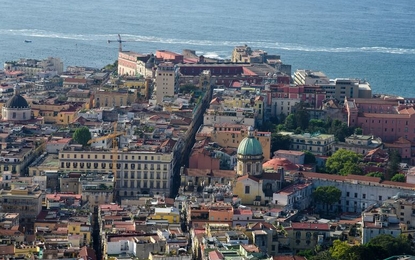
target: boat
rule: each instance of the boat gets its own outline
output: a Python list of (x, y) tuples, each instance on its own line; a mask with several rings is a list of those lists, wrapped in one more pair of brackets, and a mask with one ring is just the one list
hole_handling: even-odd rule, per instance
[(31, 43), (33, 41), (29, 40), (24, 40), (25, 43)]

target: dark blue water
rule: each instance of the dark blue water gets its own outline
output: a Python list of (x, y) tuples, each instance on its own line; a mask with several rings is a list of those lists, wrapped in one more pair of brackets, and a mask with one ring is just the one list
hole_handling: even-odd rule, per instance
[[(113, 62), (117, 57), (118, 44), (114, 43), (108, 44), (107, 39), (116, 39), (116, 34), (120, 33), (124, 40), (131, 40), (122, 45), (124, 49), (143, 53), (154, 52), (158, 49), (166, 49), (179, 52), (185, 48), (193, 49), (204, 55), (229, 58), (234, 45), (245, 44), (281, 55), (284, 62), (293, 65), (293, 69), (311, 69), (324, 71), (330, 78), (341, 77), (349, 77), (367, 79), (376, 93), (387, 93), (415, 97), (415, 6), (411, 0), (392, 1), (374, 0), (327, 1), (319, 0), (312, 1), (298, 0), (289, 1), (267, 0), (260, 1), (186, 0), (173, 0), (169, 1), (155, 0), (92, 1), (78, 0), (71, 1), (49, 0), (34, 1), (20, 0), (18, 1), (2, 1), (0, 12), (0, 62), (26, 57), (41, 58), (52, 56), (61, 57), (66, 65), (80, 65), (100, 67)], [(24, 43), (25, 39), (32, 40), (32, 43)]]

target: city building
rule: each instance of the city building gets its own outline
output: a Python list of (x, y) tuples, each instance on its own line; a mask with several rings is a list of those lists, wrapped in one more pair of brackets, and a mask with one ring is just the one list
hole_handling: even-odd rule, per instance
[(290, 149), (296, 151), (309, 151), (315, 155), (326, 156), (331, 155), (333, 151), (333, 147), (335, 140), (334, 135), (328, 134), (313, 133), (313, 134), (308, 133), (300, 134), (295, 134), (292, 132), (279, 132), (279, 134), (284, 135), (288, 135), (291, 140)]
[(95, 92), (94, 97), (94, 107), (117, 107), (128, 106), (132, 104), (135, 100), (136, 99), (136, 95), (134, 92), (127, 89), (122, 89), (124, 88), (116, 89), (102, 88)]
[(293, 82), (297, 85), (310, 85), (325, 84), (329, 84), (330, 82), (329, 78), (322, 72), (321, 71), (305, 70), (297, 70), (294, 74), (293, 78)]
[(345, 142), (337, 142), (333, 144), (333, 152), (334, 152), (340, 149), (343, 149), (352, 151), (356, 153), (365, 155), (370, 151), (379, 148), (383, 149), (383, 143), (381, 139), (370, 135), (352, 135), (350, 136), (345, 138)]
[(98, 150), (77, 150), (70, 148), (59, 153), (60, 166), (60, 170), (64, 172), (88, 172), (105, 173), (112, 172), (114, 161), (117, 165), (116, 185), (115, 188), (118, 196), (125, 197), (129, 196), (134, 197), (140, 194), (170, 194), (172, 182), (173, 170), (173, 162), (174, 160), (172, 150), (165, 148), (165, 152), (157, 149), (153, 150), (148, 148), (142, 147), (142, 149), (126, 149), (120, 150), (116, 153), (113, 153), (108, 150), (96, 149)]
[(1, 211), (5, 213), (19, 213), (19, 221), (23, 224), (28, 224), (33, 223), (37, 216), (40, 212), (42, 208), (42, 191), (40, 190), (38, 185), (16, 185), (12, 184), (10, 190), (0, 190)]
[[(244, 138), (248, 136), (248, 127), (238, 124), (216, 124), (213, 126), (201, 126), (196, 134), (195, 141), (200, 141), (209, 138), (211, 142), (215, 143), (221, 147), (238, 148), (239, 144)], [(254, 129), (253, 135), (259, 142), (261, 144), (264, 158), (266, 160), (271, 158), (271, 132), (261, 132)]]
[(398, 138), (403, 137), (410, 141), (415, 141), (415, 133), (411, 129), (415, 128), (415, 120), (412, 119), (415, 117), (415, 110), (412, 103), (408, 103), (404, 100), (395, 98), (387, 99), (376, 98), (370, 99), (358, 99), (349, 99), (345, 102), (348, 119), (348, 125), (354, 127), (361, 127), (364, 135), (373, 135), (381, 138), (383, 142), (388, 143), (398, 140)]
[(157, 104), (162, 104), (164, 96), (165, 97), (173, 97), (175, 93), (177, 93), (176, 75), (174, 63), (170, 62), (165, 62), (158, 64), (156, 74), (155, 85), (156, 83), (156, 100)]
[(20, 71), (31, 76), (38, 75), (44, 72), (54, 72), (57, 74), (62, 74), (63, 70), (63, 62), (58, 58), (50, 57), (44, 60), (28, 59), (21, 59), (17, 61), (11, 61), (5, 62), (3, 67), (7, 71)]
[(2, 120), (5, 121), (15, 121), (22, 122), (30, 120), (32, 117), (31, 108), (25, 98), (20, 95), (20, 87), (17, 83), (14, 87), (14, 94), (7, 102), (2, 108)]
[(154, 62), (154, 55), (150, 54), (141, 54), (129, 51), (120, 51), (118, 55), (118, 75), (124, 76), (135, 76), (152, 77), (153, 73)]
[(260, 206), (272, 202), (272, 194), (280, 190), (284, 179), (284, 171), (275, 171), (272, 169), (266, 172), (263, 171), (263, 153), (261, 144), (253, 135), (254, 131), (251, 126), (248, 130), (248, 137), (244, 138), (239, 145), (237, 152), (237, 175), (240, 176), (236, 181), (233, 188), (233, 194), (238, 196), (242, 204), (255, 205)]

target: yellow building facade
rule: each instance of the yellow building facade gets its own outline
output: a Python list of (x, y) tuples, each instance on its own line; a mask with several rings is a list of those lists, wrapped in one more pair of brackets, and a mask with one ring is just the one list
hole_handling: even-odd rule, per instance
[(125, 79), (122, 83), (124, 88), (131, 89), (135, 89), (139, 95), (140, 97), (144, 97), (147, 100), (149, 97), (151, 83), (151, 79), (147, 78), (148, 79), (139, 79), (133, 78), (135, 79)]
[[(215, 125), (213, 133), (211, 135), (211, 141), (214, 142), (223, 147), (228, 147), (237, 148), (243, 139), (248, 136), (248, 130), (244, 127), (240, 125), (231, 125), (223, 124), (221, 125)], [(271, 132), (263, 132), (255, 131), (254, 136), (261, 144), (263, 152), (264, 160), (269, 160), (271, 157)]]
[(32, 112), (34, 117), (43, 117), (45, 123), (52, 124), (63, 125), (67, 125), (73, 122), (76, 117), (78, 112), (86, 106), (84, 105), (79, 105), (79, 103), (73, 104), (68, 103), (64, 104), (31, 104)]
[(136, 98), (136, 96), (133, 92), (126, 89), (113, 90), (107, 89), (103, 89), (101, 90), (96, 92), (94, 98), (94, 106), (97, 107), (114, 107), (127, 106), (132, 104)]
[(69, 150), (59, 152), (60, 170), (64, 172), (78, 172), (107, 173), (112, 172), (113, 156), (117, 156), (116, 161), (117, 165), (116, 190), (120, 196), (136, 196), (137, 194), (148, 193), (160, 194), (164, 193), (169, 194), (171, 183), (173, 160), (173, 153), (165, 153), (152, 151), (130, 150), (122, 150), (118, 151), (117, 155), (113, 155), (110, 151), (100, 150), (83, 150), (79, 151)]
[(67, 225), (68, 231), (68, 235), (79, 235), (80, 237), (80, 245), (90, 245), (91, 241), (91, 237), (92, 229), (91, 225), (84, 224), (79, 222), (68, 222), (68, 227)]
[(180, 222), (180, 213), (178, 210), (178, 209), (171, 207), (173, 208), (155, 208), (155, 210), (154, 214), (150, 215), (148, 218), (148, 220), (162, 220), (166, 221), (170, 224), (179, 224)]

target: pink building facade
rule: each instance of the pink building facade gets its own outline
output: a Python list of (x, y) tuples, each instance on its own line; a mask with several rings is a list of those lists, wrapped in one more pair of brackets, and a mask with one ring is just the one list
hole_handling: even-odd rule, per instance
[(411, 158), (411, 163), (415, 162), (415, 148), (413, 144), (415, 143), (415, 111), (413, 103), (407, 103), (403, 100), (399, 99), (386, 100), (377, 98), (375, 99), (353, 99), (345, 101), (345, 105), (349, 126), (360, 127), (363, 131), (363, 135), (372, 135), (381, 138), (384, 143), (386, 148), (397, 150), (401, 155), (403, 159), (407, 159)]

